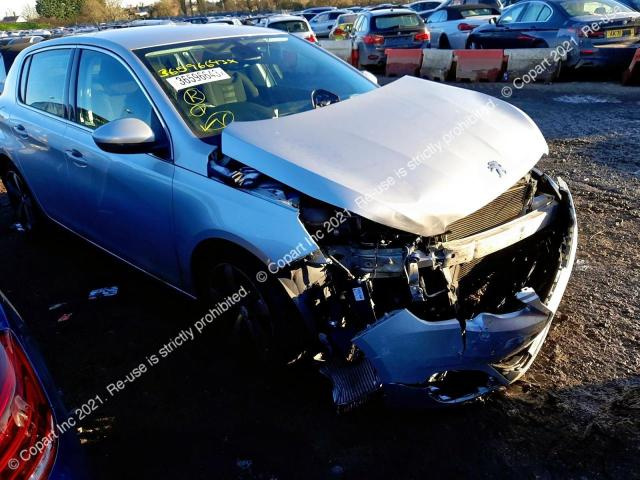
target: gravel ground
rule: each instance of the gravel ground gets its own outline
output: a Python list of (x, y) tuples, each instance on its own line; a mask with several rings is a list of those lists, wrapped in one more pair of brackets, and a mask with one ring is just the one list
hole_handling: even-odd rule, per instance
[[(18, 307), (39, 343), (68, 406), (78, 406), (100, 393), (106, 404), (83, 422), (79, 435), (94, 469), (93, 478), (392, 478), (456, 477), (587, 478), (640, 478), (640, 326), (639, 240), (640, 236), (640, 155), (636, 144), (640, 128), (640, 90), (602, 83), (530, 85), (508, 99), (531, 115), (549, 139), (550, 153), (540, 166), (566, 179), (574, 193), (580, 224), (578, 261), (564, 300), (540, 356), (523, 381), (478, 403), (453, 409), (398, 411), (374, 403), (340, 417), (331, 409), (329, 387), (319, 375), (301, 366), (281, 373), (247, 370), (224, 359), (216, 347), (215, 336), (206, 331), (114, 396), (105, 387), (123, 377), (202, 314), (198, 306), (56, 228), (31, 240), (11, 230), (6, 195), (0, 194), (0, 287)], [(119, 285), (118, 296), (95, 301), (86, 300), (91, 288)], [(499, 97), (501, 84), (466, 85)], [(52, 312), (48, 307), (64, 301), (66, 305)], [(65, 313), (73, 313), (68, 321), (57, 320)]]

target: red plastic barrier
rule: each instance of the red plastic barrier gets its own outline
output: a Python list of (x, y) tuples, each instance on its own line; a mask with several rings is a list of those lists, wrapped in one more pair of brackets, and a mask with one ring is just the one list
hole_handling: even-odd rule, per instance
[(495, 49), (477, 50), (454, 50), (454, 60), (456, 64), (456, 80), (481, 81), (494, 82), (500, 80), (506, 67), (506, 58), (502, 49)]
[(386, 76), (417, 75), (422, 65), (422, 57), (423, 53), (422, 49), (386, 49), (385, 52), (387, 56), (386, 67)]
[(636, 51), (628, 69), (624, 71), (622, 79), (622, 85), (636, 85), (640, 84), (640, 47)]

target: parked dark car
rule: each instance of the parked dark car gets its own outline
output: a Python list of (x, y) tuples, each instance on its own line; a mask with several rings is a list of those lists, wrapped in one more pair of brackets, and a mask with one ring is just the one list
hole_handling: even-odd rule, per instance
[(16, 57), (21, 51), (30, 46), (30, 43), (21, 43), (4, 46), (0, 46), (0, 94), (3, 90), (6, 77), (8, 72)]
[(0, 478), (7, 480), (28, 479), (72, 480), (87, 477), (84, 462), (80, 454), (78, 441), (75, 436), (71, 418), (64, 408), (44, 363), (27, 332), (23, 321), (4, 295), (0, 291)]
[(354, 23), (352, 32), (353, 40), (353, 47), (356, 57), (354, 63), (360, 68), (371, 66), (383, 66), (386, 62), (386, 49), (428, 48), (430, 36), (421, 17), (415, 11), (405, 8), (368, 11), (360, 13)]
[(411, 3), (405, 6), (407, 7), (421, 14), (421, 13), (434, 10), (441, 6), (443, 2), (440, 0), (422, 0)]
[(614, 68), (628, 65), (640, 38), (640, 14), (614, 0), (535, 0), (519, 2), (505, 9), (495, 24), (484, 25), (474, 30), (469, 37), (467, 48), (556, 48), (567, 53), (567, 66), (577, 68)]
[(619, 0), (621, 4), (622, 3), (632, 9), (636, 11), (640, 11), (640, 0)]

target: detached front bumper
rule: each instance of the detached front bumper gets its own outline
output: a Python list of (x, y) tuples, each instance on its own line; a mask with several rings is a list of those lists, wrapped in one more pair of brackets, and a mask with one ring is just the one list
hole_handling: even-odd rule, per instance
[(442, 321), (431, 321), (420, 319), (406, 309), (391, 312), (355, 336), (352, 341), (364, 354), (369, 378), (374, 378), (389, 399), (396, 402), (440, 405), (453, 404), (471, 400), (516, 380), (528, 370), (541, 348), (568, 282), (575, 259), (577, 244), (577, 224), (573, 200), (566, 184), (560, 180), (559, 189), (562, 195), (561, 207), (566, 209), (568, 221), (563, 250), (551, 290), (543, 301), (531, 288), (525, 288), (516, 295), (524, 308), (505, 314), (482, 313), (465, 322), (454, 319)]

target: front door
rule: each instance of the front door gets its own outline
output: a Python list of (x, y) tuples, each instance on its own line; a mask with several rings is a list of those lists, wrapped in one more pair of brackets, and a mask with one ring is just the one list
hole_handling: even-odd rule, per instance
[(76, 203), (73, 219), (73, 228), (100, 246), (141, 268), (171, 283), (177, 283), (179, 277), (174, 245), (172, 213), (172, 185), (174, 166), (170, 158), (162, 158), (149, 154), (126, 154), (108, 153), (100, 149), (93, 140), (92, 134), (95, 129), (111, 121), (126, 117), (138, 118), (149, 124), (159, 138), (166, 138), (166, 134), (151, 103), (131, 71), (117, 58), (105, 52), (84, 48), (80, 54), (75, 92), (74, 123), (66, 130), (69, 141), (69, 180), (71, 193)]

